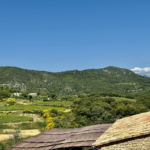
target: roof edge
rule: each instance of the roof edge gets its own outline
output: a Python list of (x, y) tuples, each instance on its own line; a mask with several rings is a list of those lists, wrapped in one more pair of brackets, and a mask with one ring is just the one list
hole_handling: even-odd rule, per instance
[(129, 137), (123, 138), (121, 140), (121, 138), (118, 140), (110, 140), (107, 142), (103, 142), (100, 144), (94, 144), (94, 143), (91, 145), (98, 147), (98, 148), (102, 147), (106, 145), (112, 145), (112, 143), (121, 143), (126, 141), (133, 140), (140, 138), (146, 137), (150, 136), (150, 131), (147, 133), (141, 133), (138, 135), (134, 135)]

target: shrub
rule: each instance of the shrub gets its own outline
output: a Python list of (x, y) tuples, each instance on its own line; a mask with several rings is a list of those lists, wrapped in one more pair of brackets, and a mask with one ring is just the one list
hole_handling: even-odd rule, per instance
[(32, 111), (25, 109), (27, 110), (23, 110), (23, 113), (34, 113)]
[(50, 111), (48, 110), (44, 110), (43, 113), (43, 117), (46, 118), (50, 116)]
[(45, 129), (48, 130), (54, 127), (53, 117), (52, 119), (52, 117), (48, 117), (47, 116), (46, 121), (47, 124)]
[(87, 96), (85, 94), (82, 94), (78, 95), (78, 98), (85, 98)]
[(55, 109), (51, 109), (50, 113), (56, 114), (57, 116), (58, 111)]
[(45, 102), (49, 101), (47, 97), (44, 97), (43, 100), (43, 102)]
[(13, 105), (17, 102), (13, 99), (9, 99), (11, 98), (7, 99), (7, 101), (6, 101), (9, 105)]
[(11, 111), (7, 111), (6, 114), (7, 115), (11, 113)]

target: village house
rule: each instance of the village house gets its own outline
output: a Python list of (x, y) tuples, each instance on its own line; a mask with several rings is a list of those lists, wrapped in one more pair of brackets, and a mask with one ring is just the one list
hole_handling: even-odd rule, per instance
[(13, 93), (14, 96), (19, 96), (23, 93)]
[(105, 150), (150, 150), (150, 112), (145, 112), (147, 113), (143, 113), (129, 117), (128, 117), (118, 120), (99, 137), (93, 145), (94, 147), (95, 145), (98, 149)]
[(31, 97), (36, 97), (37, 95), (37, 93), (31, 93), (27, 94), (33, 96)]
[(94, 125), (85, 127), (69, 129), (61, 129), (53, 128), (28, 139), (25, 140), (21, 142), (6, 149), (7, 150), (49, 150), (53, 150), (57, 149), (64, 150), (87, 150), (91, 149), (92, 143), (96, 141), (96, 139), (104, 133), (112, 124), (97, 124), (99, 125)]

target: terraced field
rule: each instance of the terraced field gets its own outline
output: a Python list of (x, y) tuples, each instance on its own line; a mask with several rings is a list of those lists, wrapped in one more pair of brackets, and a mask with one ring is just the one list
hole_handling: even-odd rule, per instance
[[(5, 102), (0, 102), (0, 142), (3, 141), (9, 140), (9, 139), (13, 138), (13, 133), (17, 131), (19, 132), (19, 136), (22, 138), (33, 136), (39, 134), (39, 133), (44, 131), (46, 126), (45, 119), (39, 114), (45, 110), (49, 110), (54, 109), (63, 111), (66, 110), (67, 106), (72, 104), (72, 102), (62, 101), (64, 102), (55, 101), (47, 102), (39, 101), (31, 102), (27, 100), (16, 100), (16, 104), (14, 105), (10, 105), (10, 106)], [(32, 113), (25, 113), (26, 109), (27, 110)]]

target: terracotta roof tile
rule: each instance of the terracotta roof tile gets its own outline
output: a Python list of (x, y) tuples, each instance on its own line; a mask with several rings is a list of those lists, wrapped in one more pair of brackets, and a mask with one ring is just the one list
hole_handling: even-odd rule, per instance
[(150, 134), (150, 112), (145, 112), (147, 113), (143, 113), (136, 115), (128, 117), (118, 120), (99, 137), (95, 143), (92, 144), (96, 146), (97, 146), (105, 144), (112, 142), (116, 142), (117, 141), (126, 139), (143, 135)]

